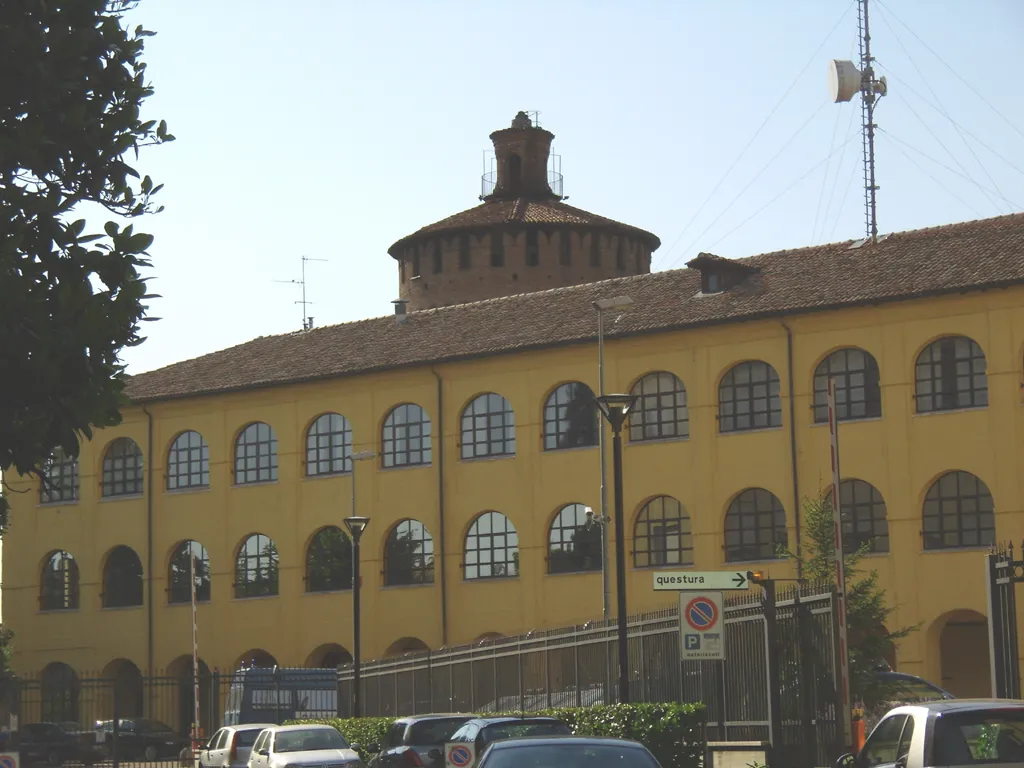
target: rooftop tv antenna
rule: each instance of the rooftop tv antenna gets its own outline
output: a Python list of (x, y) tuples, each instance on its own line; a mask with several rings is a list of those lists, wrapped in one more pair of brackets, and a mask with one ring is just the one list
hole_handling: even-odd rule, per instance
[(869, 0), (857, 0), (858, 14), (860, 67), (847, 60), (831, 60), (829, 67), (829, 83), (831, 95), (835, 103), (850, 101), (857, 92), (861, 94), (863, 174), (864, 178), (866, 237), (872, 242), (876, 242), (878, 232), (876, 198), (878, 187), (876, 183), (874, 136), (876, 126), (872, 117), (878, 98), (887, 94), (887, 84), (885, 76), (876, 79), (872, 65), (873, 59), (870, 49), (869, 14)]
[(312, 258), (304, 255), (300, 258), (302, 263), (301, 270), (301, 280), (277, 280), (273, 282), (281, 283), (296, 284), (301, 285), (302, 297), (300, 301), (293, 302), (302, 306), (302, 330), (310, 330), (313, 326), (314, 317), (306, 315), (306, 309), (308, 305), (314, 304), (306, 299), (306, 277), (305, 275), (306, 263), (311, 261), (322, 262), (326, 262), (326, 259), (320, 259)]

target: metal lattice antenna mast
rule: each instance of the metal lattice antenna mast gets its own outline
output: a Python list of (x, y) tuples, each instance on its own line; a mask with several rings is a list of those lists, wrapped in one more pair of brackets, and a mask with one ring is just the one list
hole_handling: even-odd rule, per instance
[(303, 330), (310, 330), (313, 326), (313, 317), (307, 315), (307, 306), (314, 303), (307, 300), (306, 295), (306, 274), (305, 276), (306, 263), (310, 261), (326, 262), (326, 259), (319, 259), (313, 258), (303, 255), (301, 258), (301, 280), (281, 280), (273, 281), (279, 283), (296, 284), (301, 286), (301, 300), (294, 302), (294, 303), (302, 306), (302, 326)]
[(864, 205), (866, 240), (876, 241), (878, 233), (877, 218), (877, 192), (879, 188), (876, 179), (874, 138), (875, 134), (874, 111), (878, 97), (886, 95), (887, 83), (884, 77), (876, 79), (870, 47), (869, 14), (869, 0), (857, 0), (858, 17), (859, 67), (852, 62), (843, 60), (832, 60), (830, 67), (830, 86), (835, 103), (850, 101), (857, 92), (861, 93)]

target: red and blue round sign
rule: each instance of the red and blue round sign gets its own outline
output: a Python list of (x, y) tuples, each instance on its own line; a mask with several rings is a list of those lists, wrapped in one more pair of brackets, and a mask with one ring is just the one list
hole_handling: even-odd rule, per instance
[(17, 768), (17, 765), (13, 756), (8, 754), (3, 754), (5, 755), (0, 755), (0, 768)]
[(718, 619), (718, 609), (714, 602), (704, 596), (698, 596), (688, 603), (685, 610), (685, 616), (688, 623), (693, 629), (700, 631), (708, 631), (714, 627)]
[(457, 768), (466, 768), (472, 761), (472, 753), (467, 747), (459, 745), (451, 749), (449, 756), (450, 763)]

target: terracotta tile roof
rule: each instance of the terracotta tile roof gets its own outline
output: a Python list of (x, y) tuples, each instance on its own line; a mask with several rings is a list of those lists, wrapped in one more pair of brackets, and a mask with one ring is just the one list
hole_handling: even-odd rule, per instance
[(389, 248), (389, 253), (395, 257), (402, 244), (426, 235), (483, 228), (516, 223), (546, 225), (582, 225), (628, 232), (647, 241), (652, 251), (660, 246), (660, 240), (650, 232), (552, 200), (532, 200), (520, 198), (515, 200), (486, 202), (426, 226), (399, 240)]
[(626, 293), (637, 303), (617, 321), (609, 336), (661, 331), (869, 303), (907, 299), (939, 293), (1024, 284), (1024, 213), (896, 234), (874, 243), (851, 249), (851, 241), (766, 254), (740, 260), (760, 269), (730, 291), (706, 296), (698, 295), (701, 277), (696, 269), (679, 269), (411, 313), (401, 326), (390, 316), (258, 339), (241, 345), (131, 377), (126, 392), (137, 401), (171, 398), (342, 376), (378, 370), (592, 340), (597, 336), (593, 300)]

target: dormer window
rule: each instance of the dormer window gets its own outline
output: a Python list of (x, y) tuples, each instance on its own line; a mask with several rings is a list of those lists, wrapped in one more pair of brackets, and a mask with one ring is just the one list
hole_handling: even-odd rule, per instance
[(708, 253), (700, 253), (696, 258), (687, 263), (688, 268), (699, 270), (701, 275), (701, 294), (708, 295), (722, 293), (742, 283), (751, 275), (761, 271), (757, 268), (742, 262), (727, 259)]

